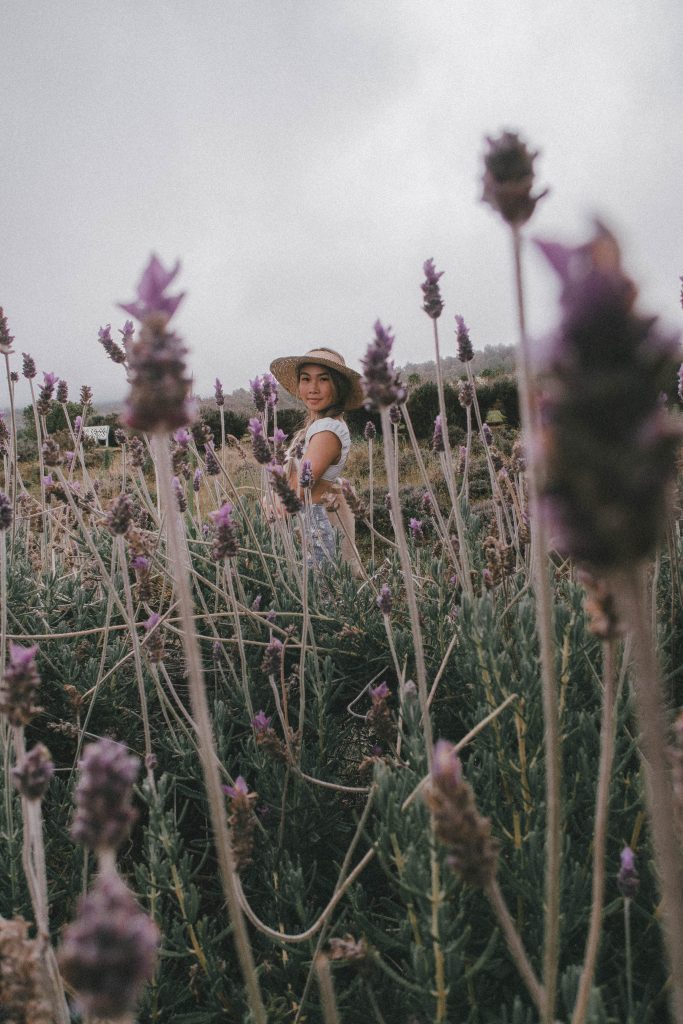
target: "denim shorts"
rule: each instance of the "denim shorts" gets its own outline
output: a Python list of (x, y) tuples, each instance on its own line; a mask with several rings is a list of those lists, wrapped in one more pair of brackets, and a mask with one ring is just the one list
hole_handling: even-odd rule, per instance
[(336, 549), (336, 532), (330, 522), (324, 507), (319, 504), (312, 504), (301, 512), (302, 529), (306, 530), (306, 537), (308, 549), (308, 565), (319, 565), (325, 562), (334, 560)]

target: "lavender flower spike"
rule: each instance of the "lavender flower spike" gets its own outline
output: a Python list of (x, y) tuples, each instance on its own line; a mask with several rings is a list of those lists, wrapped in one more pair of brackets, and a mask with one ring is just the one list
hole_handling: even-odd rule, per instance
[(395, 337), (390, 333), (391, 328), (384, 328), (379, 320), (374, 325), (375, 337), (368, 347), (362, 362), (364, 372), (362, 384), (366, 397), (365, 405), (367, 409), (389, 406), (395, 403), (402, 403), (406, 397), (406, 392), (400, 381), (390, 356)]
[(304, 460), (301, 465), (299, 481), (300, 485), (303, 489), (308, 489), (312, 487), (314, 482), (312, 468), (312, 464), (310, 460)]
[(98, 877), (91, 891), (80, 903), (77, 919), (67, 927), (59, 954), (60, 969), (67, 983), (75, 989), (81, 1007), (86, 1014), (102, 1018), (119, 1018), (134, 1011), (142, 985), (152, 979), (159, 938), (158, 929), (152, 920), (140, 910), (131, 892), (116, 873), (108, 873)]
[(624, 898), (633, 898), (637, 893), (640, 883), (639, 877), (635, 865), (635, 856), (633, 850), (627, 846), (621, 850), (620, 859), (620, 869), (617, 875), (617, 883), (621, 893)]
[(28, 725), (36, 713), (41, 710), (34, 703), (40, 683), (35, 658), (38, 648), (36, 644), (26, 648), (11, 641), (9, 645), (9, 657), (4, 676), (0, 683), (0, 712), (4, 713), (12, 726), (19, 727)]
[(208, 513), (214, 525), (214, 537), (211, 552), (212, 558), (216, 561), (221, 561), (225, 558), (235, 558), (239, 549), (236, 527), (232, 517), (233, 507), (230, 503), (226, 502), (216, 511)]
[(537, 442), (546, 464), (540, 505), (558, 550), (579, 562), (602, 570), (631, 568), (653, 552), (667, 518), (681, 429), (658, 399), (680, 357), (678, 339), (657, 331), (654, 318), (641, 318), (632, 311), (636, 288), (621, 270), (618, 245), (611, 234), (598, 223), (593, 240), (574, 250), (555, 244), (537, 243), (562, 280), (562, 317), (549, 358), (546, 392), (543, 398), (544, 429)]
[(216, 377), (214, 386), (215, 400), (216, 406), (219, 407), (224, 406), (225, 402), (225, 397), (223, 387), (221, 381)]
[(94, 850), (116, 850), (125, 839), (137, 815), (132, 805), (132, 789), (139, 772), (140, 762), (137, 757), (129, 755), (123, 745), (109, 738), (87, 745), (79, 763), (80, 777), (75, 792), (76, 812), (71, 831), (72, 840)]
[(12, 506), (12, 502), (4, 492), (0, 492), (0, 532), (6, 530), (11, 526), (13, 517)]
[(130, 345), (128, 354), (129, 374), (131, 388), (121, 420), (127, 426), (146, 431), (172, 431), (179, 427), (184, 426), (194, 418), (195, 411), (194, 404), (190, 399), (191, 380), (187, 374), (186, 359), (187, 349), (179, 337), (166, 329), (168, 315), (149, 316), (144, 322), (136, 342)]
[(456, 314), (455, 318), (457, 329), (457, 343), (458, 357), (461, 362), (467, 362), (473, 359), (474, 353), (468, 329), (462, 316)]
[(425, 275), (425, 280), (421, 286), (424, 297), (423, 309), (431, 319), (435, 320), (439, 318), (442, 312), (444, 305), (440, 294), (439, 281), (444, 272), (437, 272), (434, 266), (433, 259), (428, 259), (423, 266), (423, 271)]
[(14, 339), (14, 337), (10, 335), (6, 317), (3, 308), (0, 306), (0, 354), (5, 355), (10, 355), (13, 351), (11, 346)]
[(483, 189), (482, 200), (492, 206), (508, 224), (520, 225), (529, 220), (539, 200), (547, 194), (547, 189), (535, 196), (530, 195), (534, 180), (533, 164), (538, 154), (530, 152), (517, 134), (505, 130), (497, 139), (487, 137), (488, 148), (484, 156), (485, 172), (483, 178)]
[(180, 270), (179, 260), (172, 269), (166, 270), (154, 253), (153, 253), (137, 285), (137, 298), (134, 302), (126, 304), (118, 304), (122, 309), (140, 322), (144, 322), (147, 318), (156, 314), (161, 314), (166, 322), (171, 319), (186, 293), (181, 293), (174, 296), (167, 296), (165, 292)]
[(25, 754), (22, 760), (12, 771), (13, 782), (21, 794), (28, 800), (37, 800), (42, 799), (54, 775), (54, 765), (51, 760), (49, 750), (42, 744), (38, 742), (29, 752)]

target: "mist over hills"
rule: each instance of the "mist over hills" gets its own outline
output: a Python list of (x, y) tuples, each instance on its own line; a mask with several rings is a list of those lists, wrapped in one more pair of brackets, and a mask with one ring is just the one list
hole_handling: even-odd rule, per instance
[[(475, 350), (471, 366), (473, 373), (477, 376), (483, 374), (514, 374), (514, 345), (490, 345), (481, 350)], [(436, 380), (436, 365), (434, 360), (417, 363), (408, 362), (399, 368), (402, 380), (409, 385)], [(226, 394), (226, 408), (238, 414), (249, 415), (253, 414), (253, 404), (249, 387), (243, 387)], [(106, 416), (120, 411), (124, 403), (123, 398), (111, 399), (94, 395), (94, 411), (97, 415)], [(442, 359), (442, 372), (445, 381), (457, 380), (464, 375), (464, 365), (457, 357), (450, 356)], [(280, 404), (283, 409), (299, 408), (299, 403), (280, 388)], [(201, 404), (213, 401), (213, 395), (196, 396)], [(4, 415), (9, 415), (9, 408), (5, 401), (5, 405), (0, 411)], [(18, 400), (18, 410), (20, 414), (25, 404)]]

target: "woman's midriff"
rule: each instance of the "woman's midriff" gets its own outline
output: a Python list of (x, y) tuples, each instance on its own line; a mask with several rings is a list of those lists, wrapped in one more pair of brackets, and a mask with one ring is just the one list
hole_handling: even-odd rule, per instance
[(311, 501), (315, 504), (323, 504), (322, 500), (325, 495), (332, 490), (333, 482), (329, 481), (319, 480), (314, 485), (311, 491)]

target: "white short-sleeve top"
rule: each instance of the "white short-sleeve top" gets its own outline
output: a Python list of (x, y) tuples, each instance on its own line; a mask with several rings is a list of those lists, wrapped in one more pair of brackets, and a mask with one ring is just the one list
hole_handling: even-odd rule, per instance
[(345, 422), (331, 417), (323, 417), (316, 420), (307, 428), (304, 439), (304, 446), (307, 447), (310, 440), (316, 433), (327, 431), (334, 433), (341, 441), (341, 454), (338, 462), (332, 465), (322, 474), (321, 479), (328, 481), (334, 481), (342, 472), (350, 450), (351, 442), (349, 429)]

